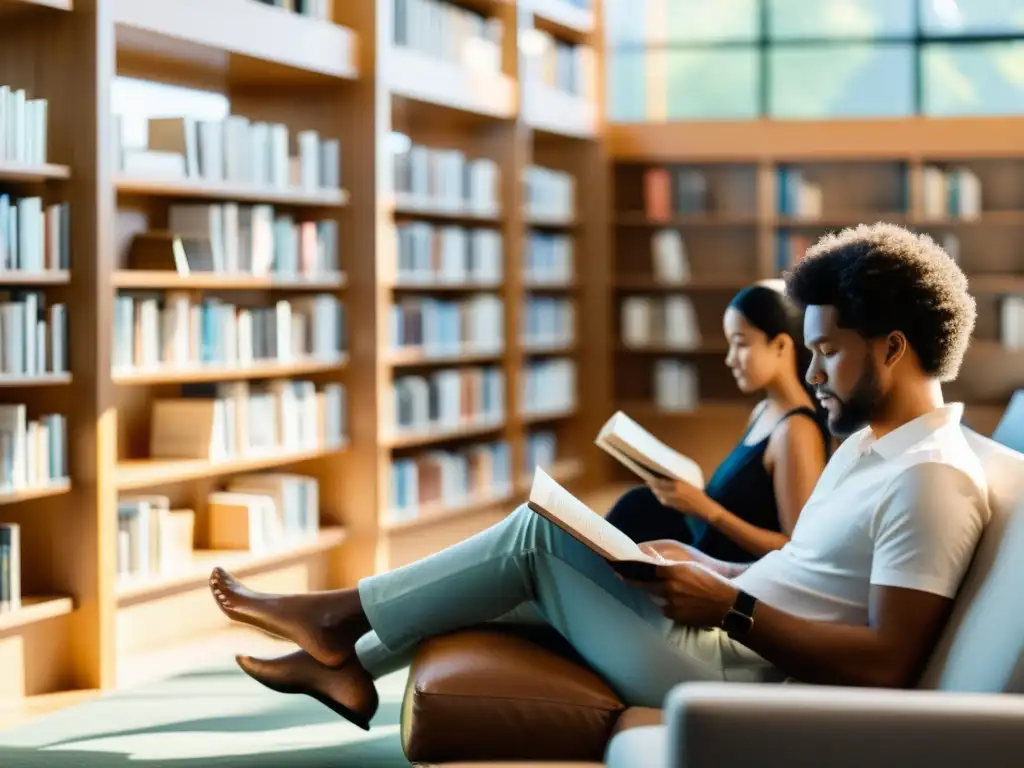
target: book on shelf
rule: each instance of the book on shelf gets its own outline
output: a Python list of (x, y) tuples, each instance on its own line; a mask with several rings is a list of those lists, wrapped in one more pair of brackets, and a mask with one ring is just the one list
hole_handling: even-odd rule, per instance
[[(263, 504), (263, 508), (272, 511), (273, 516), (269, 521), (263, 520), (264, 526), (258, 534), (262, 540), (257, 542), (257, 549), (253, 549), (250, 542), (250, 551), (273, 551), (292, 545), (315, 539), (320, 529), (320, 509), (319, 484), (315, 477), (289, 473), (268, 473), (245, 474), (232, 480), (226, 488), (227, 493), (234, 495), (262, 496), (270, 500), (270, 505)], [(221, 549), (222, 540), (215, 545), (212, 541), (210, 545)], [(210, 499), (211, 505), (216, 501), (213, 494)]]
[(0, 614), (19, 611), (22, 603), (21, 580), (20, 525), (12, 523), (0, 523)]
[(660, 359), (655, 362), (653, 378), (654, 388), (654, 401), (657, 408), (664, 412), (679, 412), (695, 410), (699, 404), (698, 379), (696, 367), (692, 364), (670, 359)]
[(817, 238), (813, 238), (805, 234), (786, 230), (780, 230), (775, 233), (776, 247), (776, 255), (775, 264), (776, 272), (780, 273), (793, 267), (803, 259), (808, 249), (813, 245)]
[(644, 553), (634, 541), (565, 489), (541, 468), (535, 469), (527, 504), (530, 509), (567, 533), (604, 559), (624, 577), (637, 580), (654, 580), (656, 567), (667, 562), (657, 557)]
[(621, 311), (621, 331), (623, 344), (628, 348), (642, 349), (653, 346), (662, 346), (684, 350), (698, 348), (703, 341), (694, 307), (688, 296), (651, 297), (643, 296), (631, 296), (622, 300)]
[(566, 172), (536, 165), (529, 165), (524, 170), (524, 212), (527, 218), (571, 222), (575, 215), (575, 193), (576, 181), (574, 176)]
[(338, 191), (341, 186), (340, 142), (335, 139), (323, 139), (316, 130), (304, 130), (292, 135), (287, 125), (253, 120), (241, 115), (230, 115), (222, 120), (202, 120), (190, 116), (149, 118), (147, 125), (147, 146), (141, 148), (124, 146), (123, 116), (115, 116), (114, 140), (119, 172), (126, 177), (178, 181), (185, 180), (235, 184), (268, 189), (300, 191), (313, 194), (322, 191)]
[(397, 207), (405, 210), (456, 214), (461, 213), (484, 216), (497, 216), (501, 211), (500, 196), (501, 169), (493, 159), (486, 157), (468, 157), (462, 150), (435, 148), (411, 143), (408, 148), (394, 151), (392, 162), (392, 178), (394, 202)]
[(1015, 295), (1002, 297), (1000, 304), (999, 338), (1002, 345), (1005, 349), (1024, 349), (1024, 297)]
[(280, 300), (268, 307), (245, 307), (214, 297), (202, 297), (197, 302), (195, 294), (187, 292), (126, 292), (115, 297), (112, 360), (115, 372), (138, 370), (176, 370), (208, 366), (243, 366), (269, 362), (283, 364), (313, 362), (329, 364), (340, 361), (347, 347), (345, 305), (331, 294), (320, 294)]
[(691, 278), (691, 269), (685, 244), (681, 234), (678, 230), (670, 229), (660, 229), (653, 234), (651, 240), (651, 249), (653, 273), (655, 280), (660, 283), (675, 284), (686, 284)]
[(256, 0), (256, 2), (290, 11), (308, 17), (325, 21), (333, 21), (334, 0)]
[(666, 445), (624, 413), (618, 410), (602, 427), (595, 441), (596, 445), (647, 482), (662, 479), (672, 479), (685, 482), (703, 490), (705, 482), (703, 472), (696, 462)]
[(595, 55), (592, 46), (566, 42), (543, 30), (531, 29), (522, 33), (525, 39), (523, 45), (523, 81), (528, 84), (537, 83), (571, 95), (590, 100), (596, 99), (595, 68)]
[(648, 218), (655, 220), (665, 220), (676, 214), (693, 214), (708, 213), (712, 204), (707, 177), (699, 170), (675, 167), (647, 168), (642, 175), (644, 211)]
[(558, 454), (558, 441), (556, 432), (552, 430), (536, 430), (526, 434), (524, 441), (524, 466), (532, 468), (538, 467), (548, 469), (555, 464)]
[(0, 85), (0, 161), (26, 165), (42, 165), (48, 163), (48, 100), (43, 98), (30, 98), (26, 90), (8, 85)]
[(943, 169), (936, 166), (928, 165), (923, 170), (923, 214), (926, 219), (937, 220), (952, 218), (967, 220), (976, 220), (982, 215), (982, 186), (978, 175), (968, 168)]
[(340, 384), (323, 384), (319, 390), (312, 381), (274, 380), (269, 382), (253, 383), (246, 381), (224, 383), (183, 385), (180, 398), (155, 398), (151, 408), (150, 457), (154, 459), (203, 459), (214, 461), (334, 448), (342, 444), (347, 433), (346, 389)]
[(573, 410), (577, 403), (577, 367), (575, 362), (569, 359), (557, 358), (558, 359), (533, 360), (525, 365), (521, 381), (521, 393), (523, 414), (529, 416), (541, 416), (546, 414), (559, 413)]
[(395, 302), (391, 307), (389, 317), (390, 346), (393, 351), (420, 350), (426, 357), (465, 354), (500, 354), (504, 348), (504, 305), (502, 299), (494, 295), (482, 294), (461, 300), (439, 300), (428, 297), (408, 297)]
[(426, 222), (407, 222), (396, 225), (397, 254), (396, 283), (497, 286), (501, 283), (503, 270), (503, 238), (500, 230), (484, 228), (467, 228), (459, 226), (435, 226)]
[(438, 371), (427, 376), (407, 375), (397, 377), (392, 383), (393, 401), (393, 421), (390, 427), (395, 435), (451, 431), (461, 427), (500, 424), (505, 420), (505, 373), (499, 366), (480, 368), (454, 369)]
[(62, 303), (47, 305), (46, 294), (36, 291), (0, 291), (0, 376), (42, 376), (48, 374), (61, 374), (68, 372), (67, 324), (66, 305)]
[(63, 414), (46, 414), (30, 420), (26, 404), (2, 404), (0, 408), (0, 492), (16, 492), (22, 490), (42, 487), (66, 479), (68, 475), (67, 421)]
[(470, 70), (492, 74), (500, 74), (502, 41), (504, 30), (500, 19), (489, 17), (444, 0), (392, 0), (393, 16), (393, 43)]
[(527, 296), (521, 318), (522, 328), (521, 339), (525, 346), (544, 346), (567, 345), (574, 343), (576, 322), (575, 301), (568, 299), (539, 296)]
[(812, 220), (821, 218), (823, 211), (823, 194), (821, 184), (808, 179), (804, 171), (798, 169), (780, 168), (777, 171), (777, 213), (781, 216)]
[(530, 231), (527, 236), (524, 257), (524, 276), (527, 281), (557, 285), (572, 282), (574, 275), (574, 261), (573, 238), (567, 235), (536, 231)]
[(70, 268), (70, 212), (68, 203), (57, 203), (45, 205), (40, 197), (11, 198), (8, 194), (0, 194), (0, 277), (4, 271), (38, 273), (51, 271), (66, 270)]
[(279, 214), (269, 205), (244, 206), (233, 203), (218, 204), (174, 204), (169, 207), (168, 218), (169, 232), (139, 232), (132, 238), (128, 254), (128, 264), (132, 269), (174, 271), (181, 275), (204, 273), (274, 277), (290, 279), (337, 276), (340, 268), (338, 224), (332, 220), (297, 220), (289, 214)]
[(391, 464), (388, 512), (389, 522), (415, 521), (423, 507), (439, 507), (450, 509), (488, 499), (499, 499), (510, 493), (512, 488), (511, 450), (506, 441), (476, 444), (456, 451), (428, 451), (414, 457), (394, 459)]
[(171, 574), (188, 566), (192, 559), (195, 523), (195, 512), (190, 509), (173, 509), (169, 497), (161, 495), (123, 495), (118, 498), (117, 511), (117, 578), (122, 581), (140, 577)]

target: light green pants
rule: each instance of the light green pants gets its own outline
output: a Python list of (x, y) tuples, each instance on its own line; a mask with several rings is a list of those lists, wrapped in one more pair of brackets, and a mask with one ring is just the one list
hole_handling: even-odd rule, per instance
[(763, 659), (719, 631), (678, 627), (665, 617), (649, 594), (620, 580), (605, 561), (556, 526), (522, 505), (502, 522), (473, 537), (418, 562), (359, 582), (358, 590), (373, 632), (361, 638), (355, 649), (363, 665), (375, 678), (409, 664), (418, 643), (426, 638), (494, 621), (526, 623), (546, 622), (567, 639), (594, 670), (606, 680), (627, 705), (660, 707), (667, 692), (681, 681), (780, 681), (783, 677)]

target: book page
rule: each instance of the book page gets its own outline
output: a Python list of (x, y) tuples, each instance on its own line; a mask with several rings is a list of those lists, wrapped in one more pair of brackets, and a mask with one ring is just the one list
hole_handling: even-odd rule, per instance
[(637, 462), (648, 465), (651, 470), (671, 476), (700, 488), (704, 488), (704, 478), (702, 470), (696, 462), (672, 449), (663, 443), (622, 412), (617, 412), (605, 426), (599, 437)]
[(535, 471), (534, 479), (529, 498), (531, 508), (565, 530), (604, 558), (614, 561), (660, 562), (643, 553), (628, 536), (613, 526), (576, 498), (538, 467)]

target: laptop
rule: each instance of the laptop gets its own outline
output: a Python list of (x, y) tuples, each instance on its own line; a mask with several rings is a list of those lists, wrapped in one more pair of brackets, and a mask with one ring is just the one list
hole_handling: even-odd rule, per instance
[(1024, 390), (1017, 390), (1012, 396), (1009, 403), (992, 435), (994, 441), (1019, 452), (1024, 453)]

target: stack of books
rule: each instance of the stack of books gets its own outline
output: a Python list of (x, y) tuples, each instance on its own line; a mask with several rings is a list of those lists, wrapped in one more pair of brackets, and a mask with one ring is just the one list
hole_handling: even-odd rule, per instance
[(20, 610), (22, 597), (21, 592), (20, 530), (20, 525), (11, 523), (0, 523), (0, 614), (14, 612)]
[(209, 534), (209, 547), (216, 550), (239, 550), (259, 554), (271, 553), (314, 540), (320, 529), (319, 506), (319, 485), (315, 477), (284, 473), (258, 473), (239, 476), (231, 481), (225, 490), (212, 493), (208, 498)]
[(566, 359), (533, 361), (525, 367), (522, 383), (521, 399), (525, 416), (541, 416), (571, 411), (575, 408), (577, 400), (577, 374), (575, 361)]
[(70, 212), (68, 203), (56, 203), (45, 206), (41, 197), (14, 199), (5, 194), (0, 194), (0, 272), (14, 271), (36, 273), (70, 269), (70, 233), (69, 222)]
[(29, 418), (27, 406), (23, 404), (0, 404), (0, 492), (8, 493), (26, 489), (38, 488), (66, 479), (68, 475), (67, 421), (65, 416), (58, 414), (46, 414), (34, 420)]
[(398, 435), (453, 431), (461, 427), (497, 425), (505, 420), (505, 375), (501, 368), (492, 366), (483, 368), (453, 369), (438, 371), (427, 376), (407, 375), (396, 378), (392, 384), (394, 413), (393, 433)]
[(665, 347), (683, 350), (694, 349), (701, 345), (701, 336), (694, 307), (688, 297), (682, 296), (659, 297), (631, 296), (622, 301), (621, 330), (623, 343), (627, 348), (642, 349), (652, 347)]
[(501, 284), (503, 272), (503, 245), (502, 234), (499, 230), (453, 226), (437, 227), (425, 222), (410, 222), (397, 225), (397, 283), (495, 286)]
[(173, 509), (169, 497), (161, 495), (126, 495), (118, 498), (117, 517), (118, 524), (117, 541), (117, 579), (123, 581), (145, 577), (170, 574), (181, 571), (191, 563), (195, 530), (195, 515), (192, 509)]
[(427, 356), (441, 356), (465, 354), (500, 354), (504, 348), (504, 304), (497, 296), (483, 294), (463, 300), (440, 300), (424, 297), (405, 298), (392, 305), (390, 316), (390, 347), (395, 352), (418, 351)]
[(527, 218), (568, 222), (573, 219), (575, 210), (575, 178), (569, 173), (539, 166), (531, 165), (524, 168), (525, 194), (525, 214)]
[(48, 101), (44, 99), (31, 99), (25, 90), (7, 85), (0, 85), (0, 161), (26, 165), (41, 165), (47, 163)]
[(45, 293), (34, 291), (6, 291), (0, 304), (0, 375), (25, 376), (37, 376), (68, 372), (67, 317), (66, 305), (62, 303), (48, 305)]
[(394, 202), (397, 207), (405, 209), (487, 216), (497, 216), (500, 212), (500, 168), (494, 160), (485, 157), (469, 158), (460, 150), (434, 148), (412, 143), (407, 149), (395, 153), (392, 161)]
[(501, 45), (504, 31), (501, 19), (491, 18), (445, 0), (393, 0), (393, 43), (470, 70), (497, 74), (501, 67)]
[(575, 302), (569, 299), (534, 296), (527, 296), (522, 317), (522, 343), (526, 346), (564, 346), (572, 344), (575, 338)]
[(567, 235), (555, 234), (537, 231), (531, 231), (528, 236), (524, 254), (524, 276), (527, 281), (555, 285), (568, 283), (572, 281), (574, 273), (573, 252), (573, 239)]

